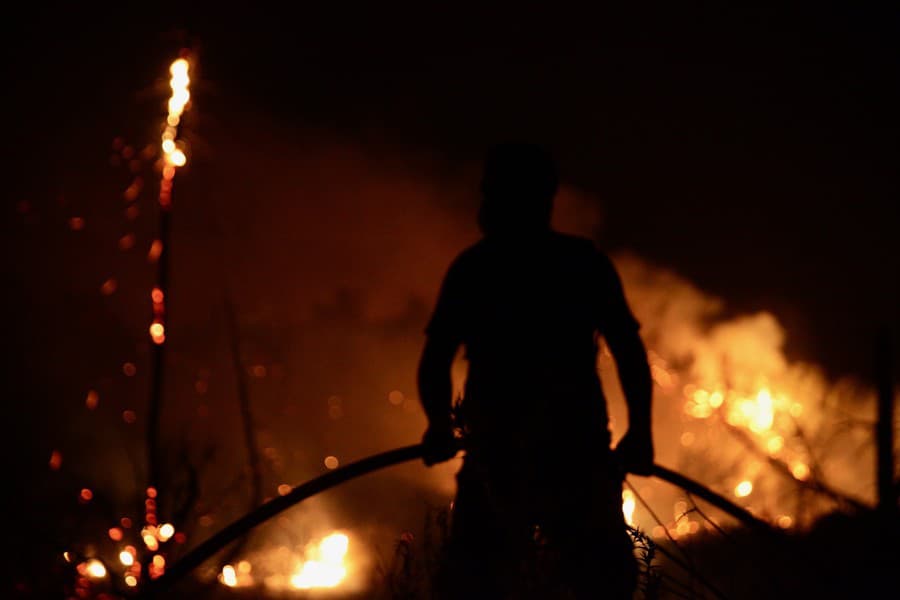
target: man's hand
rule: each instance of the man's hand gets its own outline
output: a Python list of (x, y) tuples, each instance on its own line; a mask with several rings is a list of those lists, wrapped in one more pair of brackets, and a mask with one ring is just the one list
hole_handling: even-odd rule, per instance
[(615, 448), (614, 455), (625, 473), (632, 473), (637, 475), (648, 476), (652, 474), (654, 458), (654, 451), (652, 437), (649, 430), (639, 429), (641, 430), (629, 429)]
[(459, 443), (454, 435), (452, 427), (448, 425), (441, 427), (429, 426), (424, 435), (422, 440), (423, 448), (423, 461), (425, 465), (430, 467), (435, 464), (447, 461), (455, 457), (459, 447)]

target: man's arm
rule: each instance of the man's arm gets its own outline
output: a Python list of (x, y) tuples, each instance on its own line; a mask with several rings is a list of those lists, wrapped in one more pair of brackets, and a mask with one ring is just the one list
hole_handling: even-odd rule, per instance
[(628, 409), (628, 430), (616, 448), (616, 454), (619, 458), (625, 471), (641, 475), (649, 475), (652, 470), (654, 454), (651, 425), (652, 381), (645, 347), (636, 329), (627, 329), (621, 331), (607, 332), (605, 338), (616, 363), (618, 373)]
[(651, 429), (651, 409), (652, 381), (645, 348), (639, 334), (639, 324), (631, 312), (625, 297), (621, 280), (614, 266), (605, 254), (595, 253), (594, 274), (596, 278), (599, 310), (598, 328), (603, 335), (614, 358), (628, 409), (629, 428), (615, 449), (624, 471), (642, 475), (650, 474), (653, 463), (653, 447)]
[(439, 335), (428, 335), (418, 367), (418, 386), (419, 396), (428, 420), (428, 428), (423, 436), (424, 454), (424, 461), (427, 466), (448, 460), (455, 456), (457, 449), (451, 417), (452, 392), (451, 368), (459, 343), (448, 337)]

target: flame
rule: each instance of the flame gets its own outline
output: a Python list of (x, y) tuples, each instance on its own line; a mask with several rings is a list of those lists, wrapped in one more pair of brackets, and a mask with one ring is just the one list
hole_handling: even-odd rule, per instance
[(735, 488), (734, 493), (736, 497), (742, 498), (750, 495), (753, 489), (753, 485), (751, 481), (745, 480), (739, 483)]
[(92, 559), (85, 563), (85, 570), (88, 576), (95, 579), (101, 579), (107, 576), (107, 569), (100, 560)]
[(169, 539), (175, 535), (175, 529), (173, 525), (169, 523), (166, 523), (159, 527), (158, 534), (159, 540), (163, 542), (167, 541)]
[(636, 504), (634, 494), (629, 490), (624, 490), (622, 494), (623, 501), (622, 506), (623, 513), (626, 523), (632, 526), (634, 525), (633, 516)]
[(124, 550), (119, 553), (119, 559), (123, 566), (129, 567), (135, 563), (134, 555), (127, 550)]
[(170, 86), (172, 90), (172, 94), (168, 102), (168, 115), (166, 121), (166, 126), (162, 135), (161, 147), (166, 164), (178, 167), (184, 166), (187, 160), (184, 152), (177, 147), (176, 141), (178, 125), (190, 99), (190, 93), (189, 89), (190, 79), (189, 74), (190, 64), (185, 58), (179, 58), (170, 65)]
[(221, 577), (220, 577), (223, 584), (229, 587), (236, 587), (238, 584), (237, 578), (234, 567), (229, 564), (222, 567)]
[(318, 547), (318, 558), (305, 561), (295, 575), (291, 577), (291, 585), (297, 589), (332, 588), (340, 584), (346, 576), (347, 570), (344, 561), (349, 545), (349, 538), (343, 533), (332, 533), (321, 541)]

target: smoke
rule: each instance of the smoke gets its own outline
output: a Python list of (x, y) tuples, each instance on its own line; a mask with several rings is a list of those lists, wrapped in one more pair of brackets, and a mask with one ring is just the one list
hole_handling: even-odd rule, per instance
[[(477, 239), (477, 160), (464, 163), (376, 144), (356, 144), (313, 132), (280, 132), (270, 123), (207, 129), (205, 140), (194, 140), (196, 155), (175, 182), (173, 264), (167, 344), (170, 354), (164, 412), (164, 436), (175, 471), (190, 461), (200, 472), (200, 500), (192, 517), (199, 521), (190, 538), (197, 542), (248, 509), (247, 459), (239, 420), (224, 301), (227, 297), (236, 308), (241, 354), (263, 466), (264, 496), (366, 455), (419, 441), (426, 424), (416, 396), (415, 371), (426, 322), (447, 265), (460, 250)], [(807, 522), (835, 506), (834, 500), (808, 490), (810, 481), (827, 481), (833, 491), (869, 502), (873, 497), (871, 426), (874, 411), (870, 391), (851, 381), (830, 382), (815, 365), (788, 361), (783, 350), (788, 333), (763, 306), (756, 314), (725, 318), (726, 303), (674, 272), (626, 251), (612, 254), (650, 354), (654, 380), (654, 433), (658, 462), (680, 470), (785, 527)], [(403, 530), (420, 530), (427, 506), (447, 506), (453, 491), (458, 460), (430, 469), (414, 463), (372, 475), (327, 493), (259, 530), (249, 554), (287, 546), (293, 551), (334, 528), (352, 531), (352, 540), (370, 539), (369, 549), (390, 552), (390, 542)], [(121, 381), (110, 378), (112, 410), (101, 425), (109, 430), (125, 427), (117, 417), (125, 409), (137, 409), (139, 424), (145, 413), (142, 397), (149, 360), (146, 329), (153, 269), (137, 250), (128, 262), (118, 261), (119, 294), (104, 308), (137, 344), (131, 350), (140, 375), (124, 393)], [(123, 443), (129, 456), (140, 458), (140, 437), (108, 436), (91, 447), (100, 458), (79, 468), (78, 476), (113, 484), (120, 499), (141, 494), (141, 473), (108, 481), (93, 472), (103, 464), (120, 465)], [(553, 222), (561, 230), (594, 237), (602, 221), (602, 203), (572, 188), (561, 190)], [(689, 535), (705, 527), (696, 517), (677, 519), (684, 511), (683, 492), (635, 477), (638, 490), (676, 535)], [(154, 237), (152, 190), (139, 200), (145, 215), (133, 225), (113, 216), (119, 212), (98, 199), (95, 212), (107, 215), (90, 235), (115, 240), (127, 226), (135, 230), (138, 248), (147, 248)], [(598, 360), (609, 402), (615, 440), (624, 432), (626, 411), (609, 353)], [(71, 276), (74, 280), (108, 259), (108, 251), (97, 243), (89, 245)], [(661, 535), (647, 510), (637, 506), (635, 522)], [(746, 480), (753, 486), (746, 495), (735, 490)], [(772, 460), (784, 465), (788, 474), (774, 470)]]

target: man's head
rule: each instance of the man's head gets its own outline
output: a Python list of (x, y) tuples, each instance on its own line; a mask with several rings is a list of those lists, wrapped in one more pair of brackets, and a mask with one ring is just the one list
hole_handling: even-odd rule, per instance
[(485, 235), (529, 233), (546, 230), (549, 226), (554, 197), (558, 186), (558, 175), (553, 159), (547, 151), (537, 145), (518, 142), (498, 144), (489, 150), (485, 163), (481, 187), (483, 197), (479, 215), (479, 223)]

